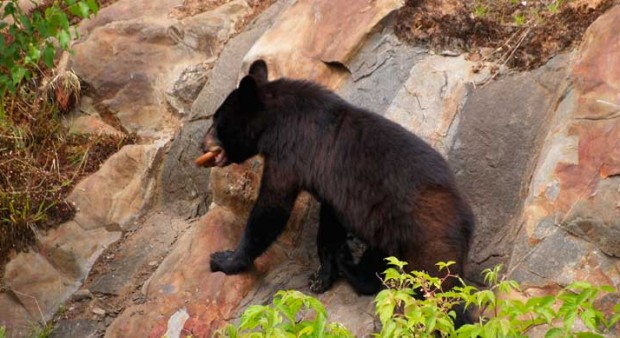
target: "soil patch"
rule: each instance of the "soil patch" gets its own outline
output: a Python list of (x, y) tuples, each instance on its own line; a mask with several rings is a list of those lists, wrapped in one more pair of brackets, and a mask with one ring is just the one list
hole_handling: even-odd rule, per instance
[(396, 34), (401, 40), (411, 43), (424, 43), (437, 52), (454, 52), (469, 51), (473, 60), (483, 60), (494, 61), (518, 70), (526, 70), (539, 67), (556, 54), (573, 47), (580, 42), (583, 34), (589, 25), (599, 16), (619, 1), (617, 0), (595, 0), (591, 1), (579, 0), (533, 0), (527, 1), (505, 0), (470, 0), (466, 1), (450, 0), (407, 0), (405, 5), (397, 14)]

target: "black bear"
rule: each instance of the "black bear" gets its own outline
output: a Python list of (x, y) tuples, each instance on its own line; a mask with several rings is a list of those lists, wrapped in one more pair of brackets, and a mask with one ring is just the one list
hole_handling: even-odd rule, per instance
[[(284, 229), (295, 201), (301, 190), (309, 191), (321, 204), (317, 241), (320, 266), (312, 281), (312, 290), (317, 292), (327, 291), (339, 275), (343, 276), (359, 294), (373, 294), (383, 285), (377, 276), (386, 268), (383, 258), (392, 255), (409, 262), (408, 269), (424, 270), (435, 276), (439, 273), (435, 264), (439, 261), (456, 261), (450, 272), (462, 275), (473, 229), (472, 211), (457, 189), (453, 174), (444, 158), (427, 143), (401, 126), (378, 115), (351, 105), (332, 92), (311, 82), (287, 79), (268, 81), (265, 61), (257, 60), (251, 66), (249, 71), (214, 114), (212, 125), (205, 137), (203, 150), (218, 153), (212, 164), (219, 166), (242, 162), (258, 153), (264, 157), (264, 169), (258, 198), (251, 212), (244, 234), (235, 250), (212, 253), (210, 270), (233, 274), (244, 271), (274, 242)], [(349, 232), (369, 245), (359, 262), (355, 263), (346, 242)], [(447, 287), (452, 287), (457, 280), (447, 280)]]

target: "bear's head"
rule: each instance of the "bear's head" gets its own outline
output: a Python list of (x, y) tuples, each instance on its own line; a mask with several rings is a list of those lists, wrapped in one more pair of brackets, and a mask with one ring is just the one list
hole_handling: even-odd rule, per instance
[(250, 65), (249, 73), (240, 82), (238, 88), (232, 91), (214, 114), (212, 126), (208, 130), (203, 143), (203, 151), (217, 153), (214, 164), (220, 167), (224, 167), (231, 163), (241, 163), (249, 158), (258, 154), (258, 140), (266, 124), (263, 113), (264, 107), (261, 97), (261, 86), (268, 82), (267, 77), (267, 64), (262, 60), (257, 60)]

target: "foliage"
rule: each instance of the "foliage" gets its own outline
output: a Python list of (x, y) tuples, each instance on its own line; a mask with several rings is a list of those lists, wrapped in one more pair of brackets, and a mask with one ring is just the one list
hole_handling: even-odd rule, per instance
[[(0, 59), (0, 97), (4, 97), (7, 90), (14, 93), (21, 82), (32, 78), (35, 71), (40, 69), (41, 63), (48, 68), (53, 68), (56, 46), (65, 50), (69, 50), (69, 43), (72, 37), (69, 16), (73, 15), (82, 18), (87, 18), (98, 11), (98, 6), (96, 0), (87, 0), (81, 1), (75, 0), (53, 1), (51, 5), (36, 9), (31, 13), (26, 13), (19, 5), (19, 0), (7, 0), (0, 12)], [(73, 36), (78, 35), (75, 30)]]
[[(546, 337), (598, 337), (620, 320), (620, 305), (616, 305), (613, 316), (607, 318), (602, 311), (595, 307), (595, 302), (602, 294), (615, 292), (615, 288), (608, 286), (594, 286), (586, 282), (576, 282), (564, 288), (555, 296), (532, 297), (523, 301), (510, 296), (521, 290), (519, 284), (514, 281), (499, 279), (500, 266), (484, 271), (485, 280), (489, 285), (489, 289), (481, 290), (463, 283), (451, 290), (442, 290), (441, 284), (448, 278), (457, 278), (449, 273), (449, 266), (454, 262), (438, 263), (440, 270), (447, 270), (446, 276), (442, 278), (433, 277), (423, 272), (402, 273), (405, 264), (390, 256), (387, 261), (396, 268), (387, 269), (384, 281), (389, 288), (380, 292), (376, 298), (376, 311), (382, 323), (382, 331), (376, 336), (383, 337), (412, 336), (499, 337), (525, 337), (531, 329), (540, 326), (546, 330)], [(453, 322), (455, 313), (452, 307), (462, 302), (468, 307), (477, 306), (482, 314), (477, 322), (455, 329)], [(587, 327), (587, 331), (579, 331), (574, 325), (578, 319)], [(423, 297), (417, 300), (414, 296), (414, 290), (418, 290)]]
[(477, 17), (488, 18), (496, 20), (504, 24), (512, 24), (516, 26), (533, 25), (540, 23), (542, 20), (559, 12), (562, 7), (568, 4), (571, 0), (554, 0), (544, 1), (536, 0), (530, 1), (508, 0), (475, 0), (473, 6), (473, 14)]
[(305, 295), (298, 291), (291, 290), (276, 292), (271, 305), (256, 305), (248, 307), (242, 315), (238, 326), (229, 325), (215, 334), (216, 337), (251, 337), (255, 338), (266, 337), (354, 337), (351, 333), (338, 323), (328, 323), (326, 310), (320, 302), (315, 298)]
[(100, 163), (124, 145), (133, 141), (131, 137), (104, 135), (83, 135), (70, 133), (56, 104), (40, 98), (39, 90), (22, 86), (18, 96), (10, 96), (8, 101), (5, 120), (0, 122), (0, 267), (9, 256), (10, 250), (23, 251), (35, 242), (36, 229), (45, 229), (68, 220), (73, 216), (74, 206), (65, 200), (75, 183), (84, 176), (98, 169)]
[(51, 77), (57, 48), (68, 49), (71, 38), (76, 36), (72, 24), (97, 12), (98, 6), (96, 0), (54, 0), (40, 1), (33, 11), (26, 13), (18, 6), (18, 0), (9, 0), (1, 3), (0, 8), (0, 240), (0, 270), (9, 257), (10, 251), (26, 251), (35, 241), (36, 230), (50, 227), (68, 220), (73, 216), (74, 207), (65, 200), (75, 182), (86, 174), (96, 171), (100, 163), (124, 145), (133, 141), (132, 137), (100, 135), (95, 136), (71, 134), (61, 115), (75, 104), (80, 94), (80, 83), (76, 75), (69, 71), (61, 71)]
[[(564, 288), (555, 296), (532, 297), (524, 301), (510, 296), (521, 288), (517, 282), (498, 278), (502, 266), (484, 270), (485, 280), (489, 285), (488, 289), (480, 290), (461, 281), (462, 285), (449, 290), (442, 290), (442, 284), (449, 278), (458, 278), (450, 273), (449, 268), (454, 262), (438, 263), (439, 271), (447, 271), (443, 278), (432, 277), (423, 271), (404, 272), (405, 263), (391, 256), (388, 260), (391, 267), (384, 272), (384, 282), (387, 287), (375, 297), (376, 314), (381, 323), (381, 331), (373, 335), (377, 337), (526, 337), (535, 326), (546, 331), (545, 337), (600, 337), (620, 320), (620, 304), (616, 305), (611, 316), (607, 316), (594, 305), (604, 294), (616, 291), (610, 286), (594, 286), (586, 282), (576, 282)], [(325, 309), (316, 299), (294, 291), (278, 291), (271, 306), (251, 306), (242, 315), (238, 326), (230, 325), (218, 332), (217, 336), (236, 337), (348, 337), (352, 335), (339, 324), (327, 324)], [(477, 306), (482, 314), (475, 323), (463, 325), (459, 329), (454, 328), (455, 306), (460, 304), (470, 307)], [(314, 320), (307, 320), (306, 312), (311, 309), (315, 312)], [(584, 326), (588, 329), (584, 331), (577, 328)], [(582, 325), (575, 325), (579, 319)]]
[(51, 322), (41, 326), (41, 325), (38, 324), (32, 328), (32, 332), (30, 334), (30, 338), (47, 338), (51, 337), (54, 330), (54, 328)]
[(6, 338), (6, 328), (4, 326), (0, 326), (0, 338)]

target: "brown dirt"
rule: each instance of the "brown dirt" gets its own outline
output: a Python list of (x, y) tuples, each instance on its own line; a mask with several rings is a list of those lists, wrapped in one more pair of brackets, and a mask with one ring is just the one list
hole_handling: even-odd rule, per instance
[(596, 0), (590, 1), (578, 0), (552, 1), (532, 0), (526, 1), (504, 0), (470, 0), (466, 1), (452, 0), (407, 0), (405, 5), (397, 14), (396, 33), (401, 40), (411, 43), (422, 43), (439, 52), (446, 50), (470, 52), (472, 59), (494, 61), (518, 70), (525, 70), (539, 67), (555, 55), (572, 47), (579, 43), (584, 32), (595, 19), (619, 1), (615, 0)]

